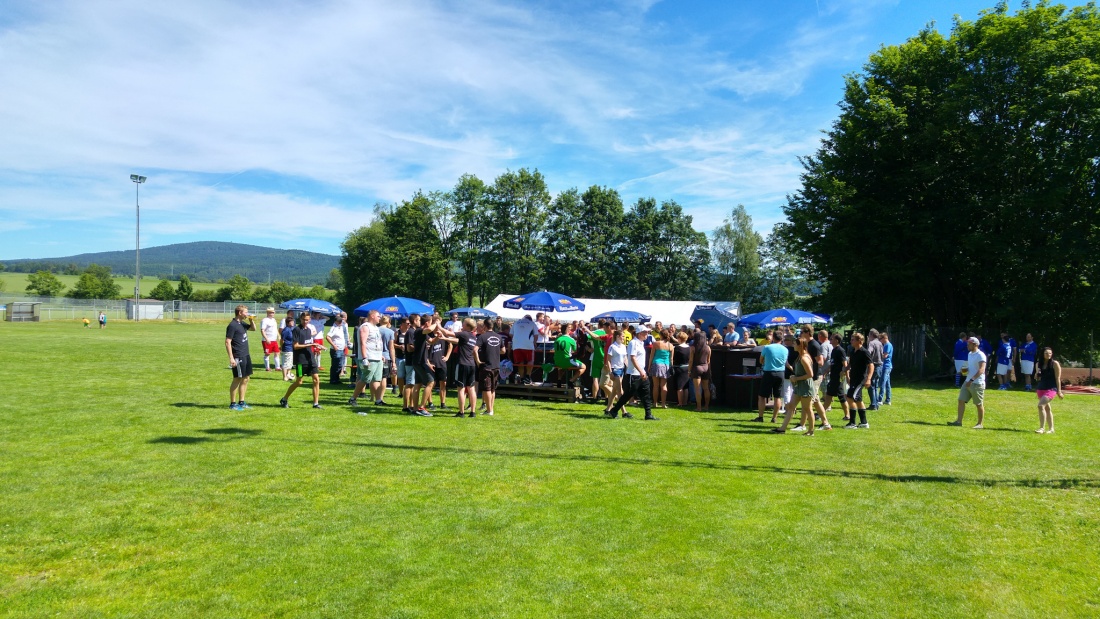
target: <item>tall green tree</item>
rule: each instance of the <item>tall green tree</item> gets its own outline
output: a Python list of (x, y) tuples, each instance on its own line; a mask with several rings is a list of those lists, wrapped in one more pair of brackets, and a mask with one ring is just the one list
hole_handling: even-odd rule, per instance
[(659, 208), (654, 198), (639, 198), (623, 218), (624, 237), (617, 253), (618, 264), (617, 275), (612, 288), (618, 296), (625, 298), (672, 300), (697, 298), (710, 258), (706, 234), (695, 230), (691, 218), (676, 201), (663, 201)]
[(735, 300), (740, 302), (744, 313), (764, 310), (760, 294), (761, 278), (761, 253), (763, 238), (754, 230), (752, 219), (743, 205), (738, 204), (711, 235), (711, 252), (713, 271), (710, 298), (717, 300)]
[(60, 294), (64, 286), (62, 282), (50, 271), (40, 270), (36, 272), (28, 275), (28, 284), (25, 289), (26, 292), (34, 295), (46, 297), (53, 297)]
[(519, 294), (532, 290), (536, 284), (542, 282), (540, 257), (544, 230), (551, 198), (544, 178), (537, 169), (533, 171), (523, 168), (516, 172), (508, 171), (496, 178), (487, 195), (492, 227), (488, 242), (494, 272), (492, 295), (502, 292), (512, 292)]
[(550, 207), (544, 238), (541, 261), (544, 269), (542, 287), (578, 297), (602, 297), (607, 295), (616, 274), (617, 256), (623, 237), (622, 225), (624, 210), (621, 198), (616, 190), (599, 186), (592, 186), (580, 194), (576, 188), (565, 191), (556, 196)]
[(1100, 147), (1100, 15), (1094, 3), (1072, 9), (1041, 2), (1010, 15), (1004, 2), (975, 21), (957, 21), (949, 38), (928, 28), (901, 45), (885, 47), (872, 55), (861, 73), (847, 77), (840, 115), (815, 155), (803, 159), (802, 187), (789, 197), (785, 210), (791, 223), (783, 230), (792, 247), (827, 285), (820, 296), (824, 310), (843, 311), (859, 322), (902, 323), (1053, 333), (1100, 320), (1100, 224)]
[(194, 292), (193, 286), (190, 279), (187, 275), (181, 275), (177, 286), (175, 299), (189, 300)]
[(429, 193), (428, 200), (430, 219), (433, 227), (438, 238), (443, 270), (443, 281), (446, 291), (445, 297), (448, 308), (456, 307), (454, 290), (455, 280), (455, 266), (459, 258), (461, 224), (454, 194), (450, 192), (433, 191)]
[(456, 227), (455, 236), (455, 255), (461, 271), (461, 277), (465, 290), (467, 303), (474, 304), (475, 294), (479, 297), (478, 305), (485, 306), (488, 280), (487, 274), (492, 259), (489, 253), (489, 239), (493, 231), (490, 227), (491, 220), (488, 209), (487, 188), (484, 182), (474, 175), (466, 174), (459, 179), (451, 193), (455, 208)]
[(172, 286), (170, 281), (166, 279), (161, 279), (151, 292), (148, 295), (149, 298), (161, 300), (171, 300), (175, 298), (176, 289)]
[(84, 269), (73, 289), (68, 292), (69, 296), (74, 298), (95, 299), (117, 299), (121, 293), (120, 287), (113, 279), (110, 267), (92, 263)]
[(227, 281), (225, 285), (218, 289), (216, 296), (217, 301), (235, 301), (254, 300), (250, 298), (253, 291), (252, 285), (249, 279), (242, 275), (238, 274), (233, 276)]

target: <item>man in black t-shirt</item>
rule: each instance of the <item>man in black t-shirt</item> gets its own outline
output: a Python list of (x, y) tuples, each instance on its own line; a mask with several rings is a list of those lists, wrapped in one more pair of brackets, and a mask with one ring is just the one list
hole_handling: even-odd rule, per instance
[[(849, 386), (847, 394), (850, 418), (846, 428), (869, 428), (866, 418), (866, 408), (863, 402), (863, 390), (870, 387), (874, 371), (874, 364), (871, 359), (871, 353), (864, 345), (864, 336), (858, 332), (854, 332), (851, 337), (852, 353), (849, 359)], [(856, 412), (859, 416), (860, 424), (856, 425)]]
[(426, 314), (423, 318), (415, 314), (410, 317), (411, 327), (406, 340), (406, 383), (409, 394), (407, 412), (420, 416), (427, 417), (433, 416), (427, 409), (427, 401), (422, 401), (421, 390), (426, 388), (426, 398), (430, 400), (430, 396), (434, 382), (434, 373), (429, 358), (430, 351), (427, 343), (429, 336), (435, 329), (435, 325), (431, 316)]
[(310, 317), (307, 313), (303, 312), (298, 315), (298, 325), (293, 330), (293, 358), (295, 369), (295, 381), (289, 386), (279, 404), (284, 408), (289, 408), (289, 399), (293, 392), (300, 386), (307, 375), (312, 378), (312, 390), (313, 408), (318, 409), (322, 408), (319, 402), (319, 366), (316, 362), (317, 345), (312, 331), (309, 326)]
[(444, 333), (443, 339), (454, 344), (453, 355), (457, 355), (457, 362), (455, 378), (459, 408), (456, 417), (462, 417), (466, 410), (466, 402), (469, 401), (469, 417), (475, 417), (476, 397), (475, 388), (478, 359), (477, 354), (477, 339), (474, 333), (475, 321), (471, 318), (465, 318), (462, 322), (462, 329), (451, 336)]
[(800, 326), (800, 339), (806, 342), (807, 350), (812, 362), (813, 380), (815, 387), (814, 392), (815, 396), (812, 400), (812, 408), (820, 419), (820, 430), (831, 430), (831, 426), (828, 421), (825, 408), (821, 401), (821, 389), (823, 380), (822, 369), (824, 362), (821, 344), (815, 339), (812, 327), (808, 323)]
[(506, 350), (502, 336), (493, 331), (493, 322), (489, 319), (485, 319), (483, 326), (483, 331), (476, 339), (477, 357), (480, 362), (479, 370), (481, 394), (486, 415), (494, 415), (495, 394), (499, 380), (501, 356)]
[(830, 406), (834, 397), (839, 397), (840, 403), (844, 413), (844, 420), (849, 421), (849, 409), (846, 397), (847, 385), (847, 369), (848, 359), (844, 346), (842, 346), (839, 334), (833, 334), (830, 339), (833, 345), (829, 367), (830, 375), (823, 403), (825, 407)]
[[(252, 373), (252, 367), (249, 350), (247, 332), (256, 330), (253, 317), (249, 315), (246, 305), (238, 305), (235, 309), (234, 319), (227, 325), (225, 344), (233, 377), (230, 388), (230, 410), (240, 410), (251, 408), (245, 401), (249, 379)], [(244, 324), (247, 318), (248, 324)]]
[[(432, 365), (436, 388), (438, 388), (440, 397), (440, 409), (446, 409), (446, 394), (448, 378), (448, 364), (453, 346), (445, 340), (441, 328), (431, 335), (427, 343), (429, 350), (429, 360)], [(429, 392), (428, 400), (431, 407), (431, 392)]]

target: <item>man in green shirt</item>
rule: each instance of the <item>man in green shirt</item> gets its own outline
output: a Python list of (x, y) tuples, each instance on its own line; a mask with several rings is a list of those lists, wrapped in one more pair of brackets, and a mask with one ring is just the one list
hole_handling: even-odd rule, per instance
[[(612, 335), (608, 331), (608, 321), (601, 319), (597, 325), (597, 330), (593, 331), (582, 325), (581, 332), (588, 337), (592, 347), (591, 369), (592, 387), (591, 391), (593, 399), (598, 400), (601, 392), (600, 387), (606, 351), (612, 340)], [(604, 393), (605, 397), (610, 397), (610, 384)]]
[(554, 342), (554, 361), (555, 367), (561, 370), (567, 370), (573, 373), (571, 376), (567, 374), (567, 379), (570, 387), (574, 386), (574, 380), (585, 371), (586, 367), (581, 361), (571, 358), (577, 347), (576, 340), (568, 334), (568, 324), (562, 323), (561, 334)]

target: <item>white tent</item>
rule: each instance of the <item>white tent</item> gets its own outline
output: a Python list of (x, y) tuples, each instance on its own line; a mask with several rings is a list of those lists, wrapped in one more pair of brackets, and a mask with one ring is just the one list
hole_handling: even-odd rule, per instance
[[(585, 310), (575, 312), (551, 313), (551, 319), (557, 321), (583, 320), (588, 322), (591, 317), (608, 311), (625, 310), (634, 311), (650, 315), (653, 321), (660, 321), (666, 325), (671, 324), (682, 325), (690, 322), (690, 317), (696, 306), (704, 301), (667, 301), (598, 299), (578, 298), (585, 306)], [(503, 303), (519, 294), (500, 294), (485, 307), (507, 320), (517, 320), (528, 314), (534, 316), (536, 312), (503, 308)]]

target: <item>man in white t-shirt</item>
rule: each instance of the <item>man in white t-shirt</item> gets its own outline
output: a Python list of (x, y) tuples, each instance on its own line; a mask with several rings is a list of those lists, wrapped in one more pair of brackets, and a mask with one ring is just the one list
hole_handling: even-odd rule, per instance
[(987, 364), (987, 357), (980, 349), (980, 339), (971, 336), (967, 341), (969, 351), (966, 370), (966, 379), (960, 389), (958, 397), (958, 415), (957, 420), (948, 424), (954, 426), (961, 426), (967, 402), (973, 399), (978, 415), (978, 422), (973, 429), (983, 429), (984, 415), (985, 411), (984, 406), (985, 376)]
[(274, 357), (276, 370), (282, 370), (281, 365), (279, 351), (279, 327), (277, 319), (275, 317), (275, 309), (269, 306), (266, 310), (266, 316), (261, 321), (260, 327), (264, 357), (265, 371), (271, 371), (270, 358)]
[(359, 326), (359, 374), (353, 395), (347, 403), (352, 406), (356, 406), (358, 398), (369, 383), (372, 398), (376, 405), (384, 405), (382, 390), (383, 346), (382, 334), (378, 326), (380, 313), (372, 309), (368, 314), (366, 321)]
[(452, 312), (450, 316), (450, 320), (444, 325), (444, 329), (452, 332), (456, 332), (462, 329), (462, 323), (457, 312)]
[(325, 338), (330, 347), (330, 384), (341, 384), (340, 379), (345, 361), (348, 342), (348, 333), (345, 321), (345, 314), (341, 313), (327, 330)]
[[(611, 410), (606, 413), (608, 417), (613, 418), (617, 417), (619, 412), (633, 397), (637, 397), (642, 403), (645, 413), (645, 420), (658, 420), (652, 413), (652, 389), (650, 380), (645, 370), (646, 364), (646, 355), (644, 341), (649, 332), (649, 328), (642, 324), (636, 331), (636, 335), (627, 346), (626, 376), (622, 394)], [(623, 418), (632, 418), (631, 413), (623, 413)]]
[(512, 330), (512, 355), (513, 365), (517, 372), (517, 381), (527, 385), (531, 383), (530, 377), (534, 360), (534, 352), (538, 331), (538, 325), (532, 320), (530, 315), (526, 315), (514, 324)]

